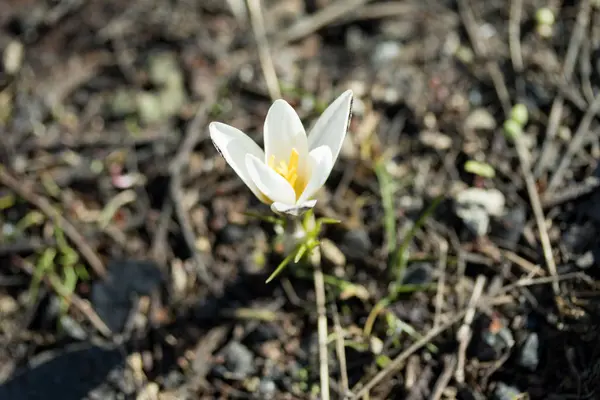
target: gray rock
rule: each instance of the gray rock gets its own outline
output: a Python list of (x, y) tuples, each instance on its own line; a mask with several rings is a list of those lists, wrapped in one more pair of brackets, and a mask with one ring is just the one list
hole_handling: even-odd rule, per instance
[(523, 344), (518, 358), (518, 364), (532, 371), (536, 369), (539, 363), (539, 339), (538, 334), (534, 332), (529, 335)]
[(433, 269), (431, 264), (423, 262), (419, 262), (411, 264), (407, 267), (402, 280), (402, 284), (415, 285), (420, 285), (430, 283), (432, 280), (432, 275)]
[(456, 215), (462, 220), (465, 225), (474, 235), (479, 236), (483, 236), (487, 234), (489, 227), (489, 223), (490, 221), (488, 213), (483, 209), (479, 207), (475, 206), (462, 206), (456, 208)]
[(270, 379), (265, 378), (261, 380), (259, 386), (258, 390), (261, 396), (261, 398), (266, 400), (274, 398), (274, 397), (276, 393), (276, 384)]
[(513, 386), (508, 385), (502, 382), (498, 382), (492, 396), (492, 399), (497, 400), (513, 400), (519, 398), (523, 398), (522, 392), (517, 388)]
[(374, 49), (372, 59), (375, 65), (378, 66), (389, 62), (393, 60), (398, 57), (401, 53), (401, 49), (402, 47), (400, 43), (396, 41), (385, 41), (376, 45)]
[(347, 258), (351, 259), (364, 258), (372, 250), (372, 243), (368, 234), (364, 229), (357, 228), (346, 232), (342, 240), (340, 247)]
[(503, 194), (499, 190), (491, 189), (470, 188), (459, 192), (455, 196), (455, 210), (456, 214), (470, 231), (477, 236), (485, 236), (489, 230), (490, 216), (500, 217), (504, 214), (505, 199)]
[(91, 294), (91, 301), (94, 309), (112, 332), (117, 333), (122, 332), (134, 304), (133, 300), (136, 295), (149, 295), (160, 287), (163, 281), (160, 269), (157, 265), (149, 261), (127, 260), (112, 260), (108, 266), (108, 275), (106, 279), (94, 282)]
[(589, 268), (595, 264), (595, 260), (594, 253), (590, 250), (585, 253), (577, 258), (575, 261), (575, 263), (578, 268), (585, 269)]
[(241, 343), (236, 341), (232, 341), (222, 350), (222, 354), (225, 359), (225, 368), (232, 379), (245, 379), (254, 373), (254, 355), (248, 348)]
[(469, 188), (458, 193), (455, 197), (456, 202), (461, 205), (474, 205), (483, 208), (489, 215), (496, 216), (500, 216), (503, 214), (505, 205), (505, 197), (499, 190), (493, 189)]

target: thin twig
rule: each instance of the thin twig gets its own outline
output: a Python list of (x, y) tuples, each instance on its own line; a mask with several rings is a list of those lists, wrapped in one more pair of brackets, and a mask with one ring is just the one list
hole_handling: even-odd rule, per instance
[(591, 79), (592, 71), (592, 67), (591, 63), (592, 59), (591, 54), (591, 40), (583, 40), (582, 47), (580, 52), (579, 63), (580, 68), (579, 68), (581, 79), (581, 89), (588, 103), (592, 103), (595, 97)]
[(432, 329), (425, 335), (392, 360), (389, 364), (374, 377), (351, 398), (352, 400), (356, 400), (365, 395), (385, 378), (399, 369), (406, 360), (410, 356), (423, 347), (430, 343), (432, 339), (444, 332), (464, 317), (466, 310), (462, 310), (455, 315), (447, 322)]
[(509, 93), (502, 73), (497, 63), (489, 59), (489, 53), (483, 42), (479, 39), (478, 26), (474, 16), (468, 4), (467, 0), (459, 0), (458, 5), (460, 15), (476, 55), (486, 61), (485, 67), (491, 79), (502, 107), (504, 113), (506, 117), (510, 114), (511, 105)]
[(339, 0), (332, 3), (326, 7), (308, 17), (301, 19), (286, 30), (276, 35), (274, 46), (279, 48), (286, 44), (303, 38), (309, 35), (339, 19), (355, 11), (361, 6), (372, 0)]
[(486, 280), (485, 276), (479, 275), (476, 281), (463, 322), (457, 334), (457, 339), (459, 342), (457, 365), (454, 376), (457, 382), (460, 384), (464, 383), (464, 368), (466, 360), (466, 351), (472, 335), (471, 325), (475, 316), (476, 307), (481, 297)]
[(552, 192), (561, 181), (563, 175), (570, 164), (572, 158), (580, 149), (584, 143), (584, 139), (590, 134), (590, 125), (595, 116), (600, 110), (600, 95), (597, 95), (593, 102), (588, 109), (582, 118), (580, 123), (568, 146), (567, 151), (563, 153), (562, 158), (558, 167), (552, 176), (548, 184), (547, 191)]
[(583, 181), (571, 184), (559, 192), (547, 193), (549, 192), (544, 193), (542, 200), (542, 205), (543, 209), (549, 209), (564, 203), (573, 201), (590, 194), (594, 192), (600, 188), (600, 179), (591, 175)]
[(446, 275), (447, 258), (448, 250), (448, 245), (447, 241), (443, 238), (438, 238), (439, 246), (439, 256), (438, 267), (440, 276), (438, 282), (436, 295), (435, 302), (435, 307), (434, 326), (438, 326), (440, 323), (441, 315), (441, 311), (443, 306), (444, 300), (444, 295)]
[(0, 165), (0, 183), (8, 187), (12, 190), (19, 196), (39, 209), (44, 215), (55, 223), (66, 235), (70, 239), (98, 276), (104, 279), (107, 274), (105, 266), (97, 254), (73, 225), (44, 197), (35, 193), (31, 188), (35, 186), (33, 183), (24, 179), (20, 181), (14, 177)]
[(427, 13), (428, 18), (434, 19), (433, 23), (442, 26), (447, 29), (454, 26), (458, 23), (458, 19), (448, 8), (441, 4), (429, 2), (428, 4), (424, 4), (401, 2), (396, 1), (394, 2), (388, 2), (369, 4), (359, 7), (354, 11), (339, 19), (331, 23), (331, 27), (341, 24), (345, 24), (356, 21), (364, 21), (376, 19), (391, 19), (396, 18), (403, 19), (418, 18)]
[[(206, 264), (198, 252), (195, 245), (196, 239), (190, 222), (188, 213), (183, 204), (182, 179), (182, 173), (184, 165), (188, 162), (191, 153), (196, 145), (203, 137), (207, 135), (205, 127), (209, 111), (216, 100), (216, 94), (217, 90), (215, 89), (211, 97), (206, 99), (198, 109), (194, 118), (187, 127), (185, 137), (180, 146), (176, 155), (169, 166), (169, 170), (171, 178), (170, 183), (170, 193), (173, 203), (175, 214), (177, 217), (184, 240), (189, 249), (192, 254), (197, 270), (198, 276), (209, 289), (214, 291), (214, 284), (208, 273)], [(220, 87), (219, 82), (215, 86)]]
[(523, 61), (520, 38), (520, 30), (522, 15), (522, 6), (523, 0), (512, 0), (511, 2), (509, 28), (509, 44), (512, 64), (515, 71), (519, 74), (523, 71)]
[(265, 23), (262, 12), (261, 4), (261, 0), (247, 0), (247, 6), (249, 11), (252, 28), (257, 43), (259, 59), (269, 94), (272, 100), (275, 100), (281, 98), (281, 93), (279, 83), (270, 50), (267, 38)]
[(150, 254), (152, 258), (162, 268), (167, 265), (168, 251), (168, 237), (169, 225), (170, 225), (173, 212), (173, 205), (171, 200), (167, 199), (161, 210), (158, 220), (155, 227), (150, 250)]
[(457, 363), (456, 357), (452, 355), (448, 355), (448, 356), (444, 358), (444, 369), (442, 373), (439, 377), (434, 386), (433, 392), (431, 396), (431, 400), (437, 400), (442, 399), (443, 393), (451, 379)]
[(321, 394), (321, 400), (330, 400), (328, 360), (327, 343), (328, 333), (325, 300), (325, 291), (324, 278), (321, 265), (320, 254), (320, 248), (316, 247), (311, 254), (311, 260), (314, 267), (314, 279), (318, 329), (319, 363)]
[[(575, 26), (568, 47), (563, 68), (563, 77), (566, 82), (570, 81), (582, 41), (584, 37), (585, 30), (589, 22), (590, 6), (589, 0), (583, 0), (581, 3)], [(556, 137), (560, 123), (564, 103), (564, 99), (562, 95), (558, 95), (555, 99), (552, 106), (548, 120), (548, 124), (541, 152), (534, 170), (534, 175), (538, 176), (545, 171), (552, 159), (552, 153), (551, 151), (554, 139)]]
[[(544, 214), (534, 178), (531, 172), (530, 157), (521, 137), (517, 137), (514, 142), (518, 155), (530, 202), (538, 230), (544, 257), (548, 271), (552, 277), (556, 278), (558, 275), (555, 261), (553, 256), (551, 244), (548, 233)], [(560, 287), (556, 279), (551, 286), (557, 299), (560, 294)]]
[(338, 359), (340, 372), (341, 388), (344, 393), (345, 398), (349, 396), (349, 381), (348, 376), (345, 349), (344, 332), (340, 324), (340, 320), (336, 305), (333, 303), (333, 319), (335, 332), (336, 342), (336, 351)]
[(550, 283), (557, 281), (565, 281), (569, 280), (580, 279), (588, 284), (593, 287), (597, 286), (596, 282), (584, 273), (582, 272), (571, 272), (558, 276), (556, 279), (552, 277), (544, 277), (536, 278), (528, 277), (520, 279), (499, 289), (498, 294), (506, 293), (516, 288), (521, 287), (525, 287), (538, 285)]

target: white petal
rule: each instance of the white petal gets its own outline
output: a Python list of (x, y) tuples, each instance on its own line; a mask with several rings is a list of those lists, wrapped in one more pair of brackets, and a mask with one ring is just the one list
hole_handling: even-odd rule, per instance
[[(305, 161), (308, 153), (308, 147), (306, 133), (302, 123), (299, 117), (293, 108), (284, 100), (278, 99), (271, 106), (267, 114), (264, 127), (265, 163), (269, 163), (273, 154), (278, 164), (281, 161), (288, 162), (293, 147), (298, 151), (300, 161)], [(305, 171), (305, 165), (301, 164), (298, 168), (300, 173)]]
[(262, 150), (250, 137), (238, 129), (223, 123), (217, 122), (213, 122), (209, 124), (210, 137), (215, 146), (235, 172), (259, 199), (264, 202), (266, 200), (258, 188), (250, 177), (246, 165), (246, 155), (250, 154), (261, 159), (265, 156)]
[(324, 145), (328, 146), (331, 150), (333, 163), (337, 159), (348, 128), (351, 116), (351, 110), (353, 95), (352, 90), (348, 90), (343, 93), (332, 103), (328, 107), (319, 118), (313, 127), (308, 137), (309, 151)]
[(246, 157), (246, 165), (250, 176), (260, 191), (273, 202), (279, 202), (291, 205), (295, 204), (296, 196), (293, 189), (287, 180), (270, 168), (260, 159), (253, 155), (249, 154)]
[(282, 203), (278, 202), (274, 202), (271, 206), (272, 211), (279, 214), (285, 214), (297, 217), (303, 214), (310, 209), (314, 207), (317, 201), (315, 200), (310, 200), (303, 203), (294, 205), (289, 205)]
[(333, 167), (333, 159), (331, 151), (328, 146), (324, 145), (312, 150), (309, 155), (309, 159), (311, 175), (306, 187), (296, 203), (300, 204), (310, 199), (325, 183)]

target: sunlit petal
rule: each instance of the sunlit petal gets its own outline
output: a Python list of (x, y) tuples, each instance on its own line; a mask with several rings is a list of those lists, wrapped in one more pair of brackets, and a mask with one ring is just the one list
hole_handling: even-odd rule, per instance
[(333, 167), (333, 160), (331, 151), (329, 147), (324, 145), (310, 151), (309, 159), (311, 175), (304, 191), (298, 199), (297, 203), (300, 204), (310, 199), (325, 183)]
[(337, 159), (343, 142), (347, 132), (350, 120), (353, 95), (352, 90), (347, 90), (338, 97), (323, 113), (317, 121), (309, 134), (308, 139), (309, 151), (324, 145), (331, 149), (333, 163)]
[(305, 160), (308, 152), (308, 145), (305, 130), (301, 121), (295, 110), (285, 100), (279, 99), (274, 102), (270, 108), (267, 114), (264, 126), (265, 163), (269, 163), (274, 155), (277, 162), (289, 159), (292, 148), (295, 148), (298, 152), (301, 160)]
[(283, 177), (263, 163), (262, 159), (250, 154), (246, 155), (246, 163), (247, 169), (252, 180), (261, 192), (273, 202), (279, 202), (291, 205), (295, 204), (296, 196), (294, 190), (288, 182)]
[(238, 129), (223, 123), (217, 122), (211, 122), (209, 126), (210, 137), (216, 147), (231, 167), (242, 180), (261, 201), (264, 201), (264, 197), (252, 179), (251, 179), (246, 166), (246, 155), (250, 154), (261, 159), (264, 157), (263, 150), (249, 137), (244, 133)]

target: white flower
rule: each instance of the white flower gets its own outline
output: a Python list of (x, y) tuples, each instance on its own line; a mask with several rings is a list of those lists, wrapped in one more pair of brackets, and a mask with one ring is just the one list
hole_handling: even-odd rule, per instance
[(270, 205), (273, 212), (297, 215), (315, 206), (316, 202), (313, 197), (326, 181), (338, 156), (349, 125), (353, 93), (349, 89), (339, 96), (324, 112), (317, 121), (308, 136), (297, 113), (285, 100), (280, 99), (275, 101), (268, 111), (264, 125), (264, 152), (255, 142), (239, 129), (220, 122), (212, 122), (209, 126), (212, 141), (228, 163), (262, 203)]

